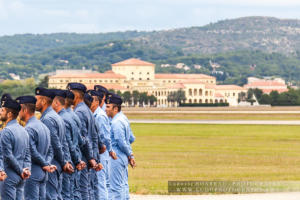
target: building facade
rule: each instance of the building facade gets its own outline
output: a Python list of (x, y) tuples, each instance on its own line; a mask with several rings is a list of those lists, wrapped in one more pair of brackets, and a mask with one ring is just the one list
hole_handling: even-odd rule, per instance
[(70, 82), (79, 82), (85, 84), (87, 88), (92, 89), (94, 85), (101, 85), (109, 89), (120, 90), (121, 92), (128, 91), (132, 91), (136, 90), (140, 92), (145, 92), (149, 95), (154, 95), (157, 99), (156, 105), (162, 107), (171, 106), (171, 103), (167, 101), (169, 93), (181, 90), (185, 92), (186, 99), (185, 103), (216, 103), (227, 102), (232, 106), (236, 106), (238, 103), (238, 97), (240, 92), (246, 92), (246, 89), (236, 85), (217, 85), (215, 77), (202, 74), (155, 74), (155, 64), (132, 58), (127, 60), (113, 64), (112, 65), (112, 70), (104, 73), (92, 72), (93, 71), (87, 72), (88, 71), (81, 72), (69, 70), (67, 71), (57, 71), (56, 74), (49, 77), (49, 87), (63, 89)]

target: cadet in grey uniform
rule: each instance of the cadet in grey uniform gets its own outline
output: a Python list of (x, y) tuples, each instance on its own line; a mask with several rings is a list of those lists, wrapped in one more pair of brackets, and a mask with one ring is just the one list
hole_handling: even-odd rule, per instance
[(68, 144), (65, 137), (65, 128), (64, 123), (60, 116), (55, 112), (51, 106), (53, 98), (55, 97), (54, 91), (49, 89), (41, 88), (36, 88), (36, 92), (35, 90), (37, 100), (36, 105), (36, 110), (42, 113), (41, 120), (48, 128), (50, 130), (51, 140), (51, 144), (53, 151), (54, 156), (50, 164), (56, 165), (57, 169), (54, 173), (49, 174), (49, 179), (46, 185), (46, 196), (48, 200), (56, 200), (60, 198), (62, 186), (61, 187), (62, 181), (62, 177), (61, 175), (62, 171), (69, 173), (73, 173), (74, 170), (71, 161)]
[(24, 128), (20, 125), (18, 123), (16, 119), (21, 108), (20, 104), (10, 98), (8, 98), (2, 101), (2, 108), (0, 114), (1, 121), (6, 123), (6, 127), (1, 131), (1, 153), (3, 160), (4, 169), (7, 174), (7, 177), (4, 181), (3, 185), (1, 189), (1, 199), (6, 200), (23, 200), (23, 194), (24, 180), (29, 178), (31, 174), (31, 162), (29, 144), (29, 139), (28, 134)]
[[(92, 154), (91, 156), (92, 150), (88, 148), (90, 148), (90, 146), (85, 138), (81, 136), (81, 122), (79, 118), (74, 112), (71, 107), (72, 106), (74, 105), (74, 100), (75, 96), (74, 95), (71, 91), (67, 90), (65, 90), (66, 94), (65, 103), (65, 108), (66, 110), (71, 116), (76, 125), (76, 128), (74, 128), (78, 131), (76, 132), (77, 136), (73, 138), (73, 142), (77, 147), (77, 151), (80, 155), (82, 159), (82, 155), (83, 156), (88, 160), (92, 159)], [(80, 185), (80, 177), (81, 171), (77, 170), (76, 169), (70, 181), (70, 183), (72, 188), (71, 191), (72, 191), (71, 196), (74, 200), (81, 200)]]
[(115, 94), (112, 94), (107, 97), (106, 102), (106, 112), (108, 116), (112, 118), (111, 123), (111, 139), (112, 147), (118, 156), (118, 159), (116, 160), (111, 159), (111, 164), (109, 178), (110, 176), (111, 192), (110, 196), (114, 200), (122, 200), (126, 199), (125, 191), (126, 179), (126, 168), (129, 163), (133, 168), (136, 166), (129, 140), (130, 140), (130, 129), (129, 125), (124, 118), (121, 113), (121, 107), (122, 101), (121, 97)]
[(21, 104), (21, 109), (19, 113), (19, 118), (26, 123), (25, 130), (28, 132), (32, 164), (31, 171), (32, 173), (30, 177), (25, 183), (25, 187), (24, 192), (25, 200), (46, 200), (46, 181), (48, 176), (48, 172), (50, 173), (56, 170), (56, 165), (51, 165), (51, 161), (53, 157), (52, 147), (51, 149), (50, 133), (49, 129), (40, 121), (36, 119), (35, 115), (35, 110), (36, 98), (32, 96), (21, 96), (15, 100)]
[[(63, 120), (66, 128), (66, 140), (68, 143), (70, 153), (73, 164), (77, 167), (75, 168), (80, 171), (86, 167), (86, 163), (85, 162), (81, 160), (81, 154), (79, 154), (77, 150), (78, 148), (78, 143), (75, 144), (73, 140), (74, 139), (78, 137), (77, 135), (76, 124), (74, 120), (72, 118), (71, 114), (67, 112), (64, 108), (66, 95), (66, 91), (62, 90), (55, 90), (55, 97), (52, 103), (52, 106), (55, 111), (60, 115)], [(72, 198), (71, 199), (72, 193), (71, 195), (72, 190), (71, 181), (72, 175), (65, 173), (63, 173), (62, 198), (65, 200), (71, 200)]]
[[(97, 171), (101, 170), (103, 168), (101, 164), (96, 162), (99, 162), (98, 141), (98, 137), (95, 128), (95, 124), (93, 116), (90, 110), (83, 101), (84, 97), (84, 93), (86, 92), (86, 88), (83, 84), (79, 83), (69, 83), (67, 87), (69, 90), (73, 92), (75, 96), (74, 101), (74, 107), (75, 105), (74, 112), (79, 118), (81, 122), (81, 134), (84, 138), (88, 140), (88, 142), (91, 146), (93, 158), (88, 161), (91, 168)], [(93, 187), (94, 181), (92, 181), (92, 174), (95, 172), (93, 171), (83, 169), (81, 173), (80, 184), (81, 198), (87, 200), (93, 200), (94, 196)]]
[(110, 196), (108, 196), (110, 188), (109, 173), (108, 174), (110, 155), (114, 160), (118, 159), (115, 153), (112, 149), (110, 135), (110, 122), (105, 112), (101, 108), (102, 105), (103, 107), (104, 99), (104, 93), (99, 90), (98, 91), (92, 90), (87, 92), (93, 97), (92, 105), (91, 103), (91, 109), (94, 114), (96, 126), (98, 131), (98, 135), (103, 143), (102, 148), (99, 143), (100, 148), (101, 158), (101, 162), (104, 168), (100, 171), (97, 173), (98, 179), (98, 184), (97, 186), (99, 194), (100, 200), (108, 200)]

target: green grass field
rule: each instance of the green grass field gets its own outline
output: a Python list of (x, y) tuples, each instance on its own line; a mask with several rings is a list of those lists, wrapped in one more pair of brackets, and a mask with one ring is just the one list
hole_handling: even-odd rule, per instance
[(182, 180), (211, 181), (215, 180), (224, 181), (275, 181), (300, 180), (300, 127), (296, 126), (242, 125), (218, 125), (154, 124), (131, 124), (132, 128), (136, 137), (136, 141), (133, 145), (133, 148), (138, 166), (135, 170), (129, 169), (129, 177), (130, 191), (135, 193), (144, 194), (167, 194), (167, 180)]

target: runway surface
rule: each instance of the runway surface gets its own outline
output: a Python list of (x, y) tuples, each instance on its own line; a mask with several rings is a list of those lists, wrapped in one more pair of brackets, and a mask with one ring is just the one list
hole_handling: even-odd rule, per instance
[(300, 192), (294, 192), (290, 193), (273, 193), (253, 194), (235, 194), (215, 195), (136, 195), (130, 194), (131, 200), (299, 200), (300, 198)]
[(148, 120), (136, 119), (132, 119), (131, 118), (130, 123), (150, 123), (169, 124), (227, 124), (254, 125), (300, 125), (300, 120)]

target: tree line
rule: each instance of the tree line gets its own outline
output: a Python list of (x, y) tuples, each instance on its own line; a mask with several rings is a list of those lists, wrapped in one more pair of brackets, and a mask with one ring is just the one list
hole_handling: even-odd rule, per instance
[(257, 88), (255, 89), (250, 89), (245, 93), (241, 93), (239, 97), (239, 101), (240, 101), (244, 100), (248, 102), (253, 103), (255, 102), (254, 95), (259, 104), (263, 105), (280, 106), (299, 106), (300, 104), (300, 89), (295, 89), (291, 88), (286, 92), (279, 93), (278, 91), (273, 91), (269, 93), (271, 94), (264, 94), (262, 90), (261, 90)]

